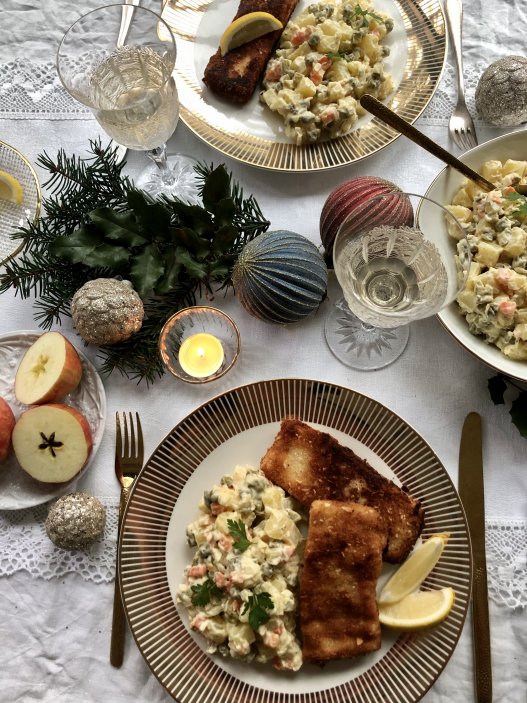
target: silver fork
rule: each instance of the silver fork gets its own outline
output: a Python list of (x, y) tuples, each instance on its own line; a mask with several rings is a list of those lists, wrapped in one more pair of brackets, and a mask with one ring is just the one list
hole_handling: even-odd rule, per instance
[[(123, 413), (122, 430), (118, 412), (116, 415), (116, 439), (115, 462), (115, 473), (121, 485), (117, 541), (118, 545), (121, 529), (123, 516), (130, 490), (143, 465), (144, 450), (142, 429), (139, 416), (136, 411), (135, 428), (132, 414)], [(113, 666), (120, 667), (123, 661), (125, 629), (125, 615), (119, 585), (118, 560), (118, 549), (116, 559), (116, 568), (110, 652), (110, 661)]]
[(462, 48), (462, 31), (463, 9), (461, 0), (445, 0), (445, 14), (454, 50), (457, 74), (457, 103), (449, 121), (449, 132), (455, 144), (463, 151), (473, 148), (478, 144), (474, 122), (466, 106), (463, 73)]

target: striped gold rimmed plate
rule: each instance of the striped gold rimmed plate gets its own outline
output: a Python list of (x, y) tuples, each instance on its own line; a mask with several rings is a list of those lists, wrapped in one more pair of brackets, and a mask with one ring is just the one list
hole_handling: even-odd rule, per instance
[[(239, 0), (169, 0), (163, 11), (163, 18), (171, 28), (176, 38), (177, 54), (175, 74), (181, 106), (181, 117), (191, 130), (213, 148), (246, 164), (278, 171), (297, 172), (324, 170), (351, 164), (374, 154), (398, 137), (399, 133), (378, 120), (366, 115), (360, 118), (352, 132), (340, 138), (307, 145), (297, 146), (285, 136), (280, 119), (259, 103), (258, 89), (246, 106), (232, 105), (214, 95), (202, 82), (203, 72), (210, 56), (216, 52), (222, 32), (236, 14)], [(374, 9), (388, 13), (394, 20), (394, 30), (389, 34), (386, 42), (392, 51), (385, 61), (386, 70), (394, 77), (396, 89), (387, 102), (391, 109), (412, 124), (426, 107), (435, 92), (443, 70), (447, 47), (444, 18), (440, 0), (374, 0)], [(310, 0), (300, 0), (296, 12), (310, 4)]]
[[(157, 447), (137, 479), (126, 510), (120, 546), (120, 570), (122, 594), (133, 635), (150, 669), (174, 699), (182, 703), (343, 703), (414, 703), (420, 700), (442, 671), (456, 645), (462, 629), (470, 596), (471, 554), (466, 521), (457, 493), (444, 467), (424, 439), (401, 418), (375, 400), (347, 388), (319, 381), (298, 379), (281, 379), (254, 383), (230, 390), (202, 405), (179, 423)], [(201, 495), (237, 464), (257, 465), (276, 434), (281, 419), (292, 415), (334, 435), (384, 474), (407, 486), (411, 494), (421, 499), (426, 513), (423, 539), (437, 533), (451, 533), (441, 560), (423, 585), (431, 588), (454, 587), (456, 594), (455, 606), (446, 620), (430, 630), (402, 634), (383, 632), (383, 644), (379, 652), (351, 660), (331, 663), (322, 668), (305, 664), (297, 673), (279, 672), (267, 666), (237, 661), (205, 653), (205, 641), (189, 629), (184, 613), (179, 613), (173, 597), (182, 579), (184, 567), (190, 562), (191, 551), (186, 545), (185, 525), (197, 518)], [(383, 578), (388, 578), (390, 570), (387, 566)]]

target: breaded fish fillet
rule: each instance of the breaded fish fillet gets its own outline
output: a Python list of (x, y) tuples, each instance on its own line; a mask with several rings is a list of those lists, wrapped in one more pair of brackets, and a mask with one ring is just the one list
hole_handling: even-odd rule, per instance
[[(258, 84), (275, 45), (281, 35), (282, 29), (262, 36), (237, 48), (230, 51), (222, 57), (219, 49), (209, 60), (204, 73), (204, 83), (215, 93), (235, 103), (244, 104), (251, 98)], [(287, 23), (296, 5), (299, 0), (241, 0), (237, 13), (233, 19), (252, 12), (260, 11), (269, 13), (281, 21), (284, 27)]]
[(316, 499), (346, 500), (371, 506), (378, 509), (386, 525), (388, 540), (383, 560), (393, 563), (399, 563), (407, 557), (422, 530), (424, 518), (424, 512), (418, 500), (408, 495), (406, 487), (400, 488), (379, 473), (350, 449), (342, 446), (336, 439), (327, 433), (318, 431), (299, 420), (287, 419), (282, 421), (281, 428), (272, 445), (261, 460), (261, 469), (268, 479), (280, 486), (307, 507)]
[(315, 500), (310, 506), (309, 527), (304, 559), (304, 565), (300, 579), (300, 624), (303, 645), (302, 650), (304, 660), (313, 663), (323, 663), (330, 660), (347, 658), (377, 650), (381, 644), (381, 631), (376, 600), (376, 584), (382, 568), (382, 554), (387, 538), (385, 527), (380, 515), (375, 509), (355, 503), (335, 501)]

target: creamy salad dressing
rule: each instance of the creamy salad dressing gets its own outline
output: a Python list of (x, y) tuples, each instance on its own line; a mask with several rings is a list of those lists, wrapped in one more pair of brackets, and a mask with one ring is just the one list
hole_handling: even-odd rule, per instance
[(278, 669), (298, 670), (302, 663), (301, 649), (296, 633), (297, 587), (304, 540), (298, 526), (303, 518), (294, 501), (280, 488), (268, 481), (261, 471), (250, 466), (237, 466), (232, 473), (223, 476), (219, 484), (206, 491), (199, 506), (201, 516), (187, 527), (187, 543), (196, 549), (191, 564), (185, 569), (185, 581), (178, 590), (177, 600), (188, 612), (190, 627), (205, 637), (208, 642), (207, 653), (215, 652), (246, 661), (269, 662)]
[[(496, 346), (510, 359), (527, 360), (527, 198), (515, 192), (514, 185), (527, 182), (527, 161), (508, 160), (504, 162), (494, 160), (484, 163), (482, 175), (496, 185), (496, 189), (489, 192), (482, 191), (472, 182), (467, 181), (459, 190), (448, 208), (461, 224), (466, 234), (472, 257), (468, 278), (464, 289), (458, 296), (458, 303), (472, 333), (483, 336), (488, 343)], [(461, 272), (465, 243), (461, 240), (458, 244), (458, 258)]]

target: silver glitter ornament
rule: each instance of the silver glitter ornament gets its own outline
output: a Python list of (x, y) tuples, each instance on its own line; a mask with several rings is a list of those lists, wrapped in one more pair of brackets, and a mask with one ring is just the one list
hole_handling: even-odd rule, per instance
[(55, 545), (64, 549), (82, 549), (90, 545), (101, 536), (104, 530), (106, 519), (106, 512), (105, 508), (98, 499), (86, 493), (75, 492), (61, 497), (50, 508), (45, 524), (46, 531), (49, 538)]
[(515, 126), (527, 121), (527, 58), (522, 56), (508, 56), (494, 62), (486, 69), (480, 78), (476, 89), (475, 100), (478, 113), (484, 120), (493, 125), (501, 127)]
[(86, 282), (73, 296), (71, 302), (71, 312), (74, 326), (85, 341), (97, 345), (110, 345), (126, 340), (141, 328), (144, 315), (143, 303), (130, 282), (111, 278), (100, 278)]

